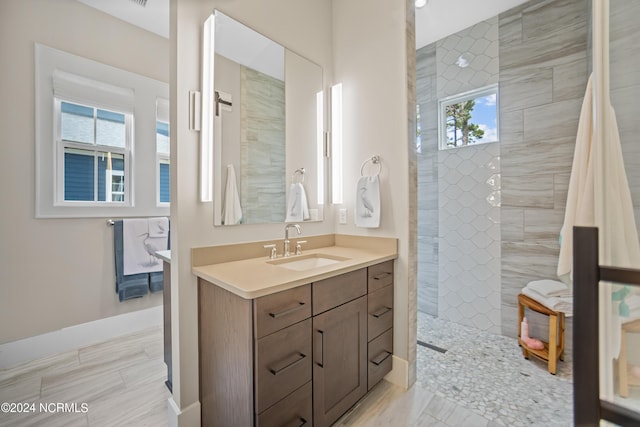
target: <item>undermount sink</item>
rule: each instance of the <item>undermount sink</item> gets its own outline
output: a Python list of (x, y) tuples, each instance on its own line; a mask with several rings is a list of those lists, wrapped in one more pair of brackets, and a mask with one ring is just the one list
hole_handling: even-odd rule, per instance
[(289, 257), (271, 261), (266, 261), (270, 264), (291, 270), (298, 271), (304, 271), (327, 266), (341, 262), (350, 259), (342, 257), (324, 254), (310, 254), (306, 255), (301, 255)]

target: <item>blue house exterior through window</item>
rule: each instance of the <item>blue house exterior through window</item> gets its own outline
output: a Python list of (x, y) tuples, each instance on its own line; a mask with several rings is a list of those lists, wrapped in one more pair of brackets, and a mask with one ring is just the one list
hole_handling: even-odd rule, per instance
[(159, 155), (159, 201), (162, 203), (170, 203), (170, 176), (169, 153), (169, 124), (157, 120), (156, 125), (157, 151)]
[[(94, 170), (97, 162), (98, 173), (97, 174), (98, 180), (97, 185), (98, 196), (97, 201), (107, 201), (107, 173), (108, 159), (106, 153), (98, 153), (104, 156), (97, 156), (92, 152), (85, 153), (73, 152), (65, 152), (65, 200), (72, 201), (94, 201)], [(124, 172), (124, 159), (120, 158), (112, 158), (112, 170), (121, 173), (115, 176), (123, 176)], [(119, 201), (112, 199), (108, 201)], [(111, 175), (113, 181), (113, 172)]]
[(124, 114), (71, 103), (62, 101), (60, 106), (61, 116), (61, 136), (63, 144), (64, 162), (64, 201), (125, 202), (125, 163), (126, 127)]

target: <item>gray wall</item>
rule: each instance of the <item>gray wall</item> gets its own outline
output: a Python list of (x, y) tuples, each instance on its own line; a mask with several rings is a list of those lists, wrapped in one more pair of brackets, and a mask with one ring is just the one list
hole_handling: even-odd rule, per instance
[[(517, 294), (531, 280), (556, 277), (559, 232), (563, 222), (565, 204), (579, 114), (588, 75), (588, 18), (590, 10), (588, 0), (545, 0), (529, 2), (498, 16), (500, 108), (500, 122), (499, 165), (501, 177), (500, 238), (500, 302), (496, 310), (500, 317), (500, 333), (510, 336), (517, 336)], [(438, 176), (443, 177), (442, 162), (438, 162), (437, 141), (437, 114), (429, 111), (428, 105), (436, 103), (440, 87), (434, 81), (438, 72), (435, 43), (417, 51), (418, 71), (417, 93), (421, 109), (422, 151), (419, 155), (419, 310), (435, 315), (442, 311), (442, 279), (436, 270), (448, 261), (442, 258), (442, 213), (437, 210), (445, 204), (436, 190), (439, 186)], [(532, 333), (543, 334), (544, 320), (533, 316)], [(639, 133), (633, 124), (629, 128), (629, 136)], [(625, 155), (636, 148), (624, 147)], [(627, 170), (631, 181), (639, 167), (636, 172)], [(629, 23), (620, 34), (628, 34)], [(640, 183), (636, 192), (640, 197)], [(439, 246), (435, 236), (441, 237)]]
[(169, 82), (169, 40), (133, 26), (74, 0), (45, 1), (41, 0), (0, 1), (0, 51), (6, 59), (0, 73), (0, 90), (5, 100), (0, 106), (0, 126), (3, 130), (3, 155), (0, 159), (0, 173), (2, 204), (2, 220), (0, 224), (0, 325), (0, 344), (108, 317), (158, 306), (163, 302), (161, 293), (120, 303), (114, 289), (113, 228), (105, 226), (105, 218), (35, 219), (35, 169), (34, 42), (87, 58), (164, 82)]
[(638, 144), (638, 135), (640, 135), (640, 122), (637, 118), (640, 114), (640, 105), (638, 101), (640, 97), (640, 50), (638, 22), (640, 18), (640, 3), (636, 0), (614, 0), (610, 5), (610, 84), (611, 102), (615, 110), (625, 163), (625, 167), (635, 210), (636, 223), (640, 225), (640, 144)]
[(500, 15), (500, 88), (502, 197), (502, 334), (510, 336), (517, 336), (517, 294), (531, 280), (557, 277), (556, 273), (559, 250), (558, 236), (564, 219), (564, 211), (579, 115), (587, 80), (588, 5), (586, 0), (556, 0), (531, 2)]
[(241, 65), (240, 70), (241, 105), (240, 118), (241, 122), (240, 143), (241, 173), (240, 194), (244, 223), (253, 224), (283, 222), (285, 218), (285, 172), (285, 82)]
[[(637, 138), (640, 133), (640, 122), (637, 118), (640, 114), (640, 105), (638, 101), (640, 97), (640, 45), (638, 41), (638, 22), (640, 18), (640, 3), (636, 0), (615, 0), (610, 3), (610, 87), (611, 101), (616, 113), (627, 177), (635, 212), (636, 225), (640, 224), (640, 145)], [(627, 352), (629, 363), (640, 364), (640, 334), (628, 334), (628, 348)]]
[(419, 123), (420, 127), (420, 147), (418, 151), (418, 259), (418, 310), (434, 316), (438, 316), (438, 224), (439, 220), (438, 197), (438, 183), (437, 108), (433, 108), (437, 101), (436, 47), (435, 43), (417, 50), (416, 59), (416, 83), (417, 101), (420, 111)]

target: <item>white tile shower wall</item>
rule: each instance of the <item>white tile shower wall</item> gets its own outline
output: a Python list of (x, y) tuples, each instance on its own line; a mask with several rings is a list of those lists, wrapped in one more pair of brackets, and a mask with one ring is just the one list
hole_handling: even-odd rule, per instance
[[(501, 333), (501, 236), (500, 213), (501, 188), (500, 169), (500, 143), (490, 143), (457, 148), (438, 152), (437, 166), (438, 178), (438, 317), (494, 333)], [(499, 79), (498, 44), (498, 17), (495, 17), (436, 42), (437, 92), (438, 99), (497, 83)], [(469, 66), (461, 69), (455, 63), (462, 53), (469, 59)], [(431, 107), (437, 108), (437, 101)]]
[[(436, 42), (437, 70), (437, 92), (438, 98), (442, 98), (482, 87), (488, 85), (498, 83), (499, 72), (498, 47), (498, 17), (493, 17)], [(468, 66), (463, 68), (456, 66), (456, 62), (463, 53), (469, 62)]]
[(439, 177), (438, 181), (439, 197), (439, 264), (438, 317), (494, 333), (501, 333), (501, 321), (500, 310), (501, 300), (500, 287), (501, 255), (500, 218), (500, 147), (498, 142), (443, 151), (439, 155)]

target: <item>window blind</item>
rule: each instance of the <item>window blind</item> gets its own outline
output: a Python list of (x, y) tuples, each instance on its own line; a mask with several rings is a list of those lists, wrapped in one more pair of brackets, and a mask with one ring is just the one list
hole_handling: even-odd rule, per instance
[(161, 122), (168, 123), (170, 122), (170, 117), (169, 100), (162, 98), (157, 98), (156, 103), (156, 119)]
[(134, 90), (129, 88), (123, 88), (57, 69), (53, 73), (53, 89), (55, 97), (77, 103), (113, 110), (124, 113), (134, 113)]

